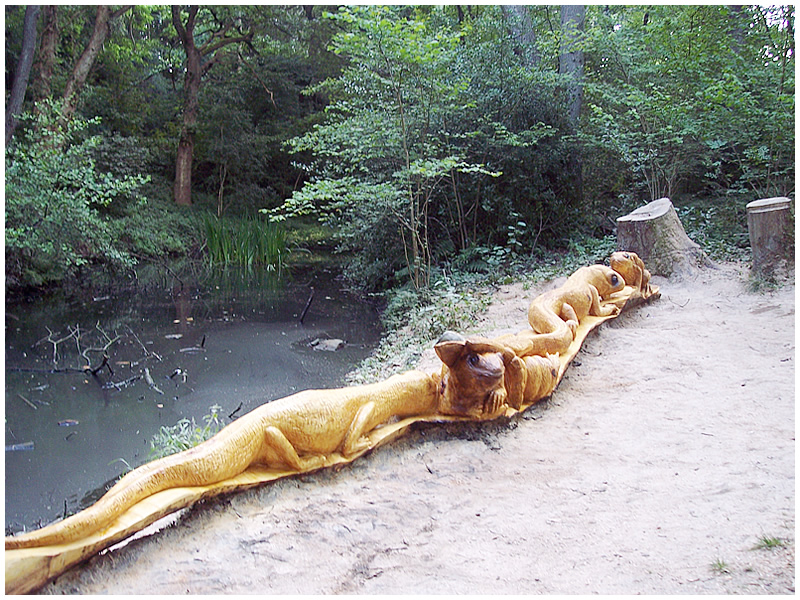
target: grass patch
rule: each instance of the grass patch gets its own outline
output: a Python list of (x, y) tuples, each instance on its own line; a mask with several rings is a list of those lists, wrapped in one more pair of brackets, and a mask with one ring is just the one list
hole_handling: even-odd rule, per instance
[(203, 225), (206, 238), (206, 256), (211, 266), (226, 266), (233, 265), (246, 268), (265, 267), (270, 270), (279, 270), (283, 266), (287, 249), (285, 229), (279, 224), (267, 222), (257, 217), (234, 220), (221, 219), (206, 214), (203, 218)]
[(723, 560), (719, 558), (712, 562), (710, 566), (712, 571), (719, 574), (729, 574), (730, 570), (729, 565)]
[(150, 443), (151, 448), (148, 455), (148, 461), (154, 460), (192, 448), (213, 436), (224, 426), (219, 412), (222, 406), (212, 405), (209, 413), (202, 418), (206, 425), (198, 426), (193, 418), (190, 420), (185, 418), (178, 421), (174, 427), (162, 426), (158, 433), (154, 435)]
[(785, 547), (785, 542), (781, 538), (764, 535), (759, 537), (757, 544), (753, 548), (757, 550), (760, 549), (764, 549), (771, 550), (777, 548), (781, 548)]
[(443, 278), (438, 280), (429, 289), (417, 291), (404, 287), (387, 293), (388, 304), (382, 315), (382, 321), (388, 333), (382, 340), (377, 349), (347, 376), (350, 384), (361, 384), (381, 380), (393, 374), (414, 368), (424, 350), (433, 346), (436, 340), (447, 330), (463, 331), (470, 328), (481, 313), (485, 311), (491, 300), (490, 290), (475, 283), (467, 285)]

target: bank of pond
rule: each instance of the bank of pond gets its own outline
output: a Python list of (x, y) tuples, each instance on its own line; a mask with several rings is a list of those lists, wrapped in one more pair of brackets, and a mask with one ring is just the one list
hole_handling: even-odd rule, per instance
[(203, 429), (205, 417), (214, 412), (222, 425), (266, 402), (305, 389), (341, 386), (347, 373), (369, 354), (380, 340), (379, 313), (373, 305), (343, 289), (334, 269), (276, 271), (228, 270), (187, 281), (164, 269), (162, 276), (146, 285), (116, 287), (82, 294), (58, 294), (30, 299), (17, 298), (6, 304), (6, 534), (39, 527), (90, 505), (122, 474), (149, 460), (153, 438), (185, 419)]

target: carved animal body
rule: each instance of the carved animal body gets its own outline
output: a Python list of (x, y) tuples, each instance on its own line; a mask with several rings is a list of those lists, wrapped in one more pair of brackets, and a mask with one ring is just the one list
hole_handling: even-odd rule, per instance
[[(396, 418), (439, 414), (477, 418), (490, 418), (506, 407), (505, 366), (502, 347), (495, 344), (462, 344), (462, 352), (456, 353), (436, 348), (447, 356), (446, 378), (412, 370), (379, 383), (332, 390), (309, 390), (265, 404), (224, 428), (216, 435), (198, 446), (139, 467), (124, 477), (92, 506), (77, 514), (39, 530), (5, 539), (6, 550), (65, 543), (79, 539), (108, 527), (122, 513), (142, 500), (162, 490), (180, 487), (210, 485), (238, 475), (252, 465), (285, 466), (298, 471), (312, 470), (323, 466), (327, 455), (338, 451), (347, 458), (369, 447), (370, 442), (365, 436), (375, 428)], [(519, 387), (519, 374), (514, 374), (515, 386)], [(506, 359), (515, 358), (506, 350)]]
[(519, 357), (502, 341), (479, 338), (465, 339), (457, 333), (447, 332), (434, 347), (443, 364), (441, 379), (441, 397), (440, 405), (453, 414), (459, 413), (477, 419), (491, 418), (499, 415), (508, 407), (519, 410), (523, 404), (530, 404), (549, 396), (557, 386), (560, 363), (557, 355)]
[(609, 260), (610, 267), (615, 271), (621, 274), (624, 279), (626, 284), (640, 291), (644, 297), (649, 297), (654, 291), (649, 282), (651, 277), (650, 273), (646, 268), (640, 257), (635, 252), (619, 251), (612, 254)]
[(265, 404), (222, 429), (217, 435), (192, 449), (163, 458), (138, 468), (125, 476), (95, 504), (80, 513), (37, 531), (6, 539), (6, 549), (56, 544), (86, 536), (111, 524), (117, 516), (141, 500), (162, 490), (177, 487), (207, 485), (238, 475), (251, 465), (286, 466), (298, 470), (308, 470), (322, 466), (325, 455), (338, 451), (349, 457), (369, 443), (362, 436), (391, 418), (436, 412), (438, 382), (424, 372), (411, 371), (376, 384), (329, 390), (309, 390)]
[(600, 316), (609, 316), (619, 312), (619, 307), (613, 305), (601, 306), (600, 301), (625, 288), (625, 280), (618, 272), (604, 265), (593, 265), (581, 268), (571, 275), (561, 287), (544, 293), (533, 300), (529, 306), (528, 317), (531, 329), (519, 333), (497, 337), (495, 341), (505, 344), (519, 357), (554, 354), (562, 354), (567, 350), (574, 339), (575, 331), (580, 323), (587, 315)]

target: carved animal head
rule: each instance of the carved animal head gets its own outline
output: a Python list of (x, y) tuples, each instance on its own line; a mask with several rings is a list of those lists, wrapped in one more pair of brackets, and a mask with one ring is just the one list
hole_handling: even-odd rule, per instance
[(575, 274), (584, 277), (588, 282), (596, 288), (602, 299), (604, 299), (614, 293), (623, 289), (626, 285), (624, 277), (620, 273), (605, 265), (596, 264), (579, 269)]
[(514, 359), (514, 354), (504, 346), (484, 339), (474, 339), (468, 340), (457, 334), (447, 331), (435, 346), (435, 351), (443, 363), (438, 411), (443, 414), (476, 418), (490, 418), (497, 415), (500, 408), (504, 406), (507, 393), (504, 386), (504, 376), (506, 369), (506, 363)]
[(651, 275), (638, 255), (633, 252), (623, 251), (619, 251), (612, 254), (609, 260), (610, 268), (621, 274), (628, 284), (643, 291), (647, 288)]

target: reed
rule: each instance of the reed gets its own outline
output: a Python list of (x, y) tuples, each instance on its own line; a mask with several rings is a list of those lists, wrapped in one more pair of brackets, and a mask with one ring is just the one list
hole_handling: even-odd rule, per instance
[(240, 220), (230, 220), (220, 219), (207, 214), (204, 218), (204, 227), (206, 235), (206, 248), (208, 261), (213, 266), (238, 266), (246, 268), (265, 267), (269, 270), (281, 270), (286, 252), (286, 232), (279, 224), (266, 222), (256, 217), (247, 218)]

